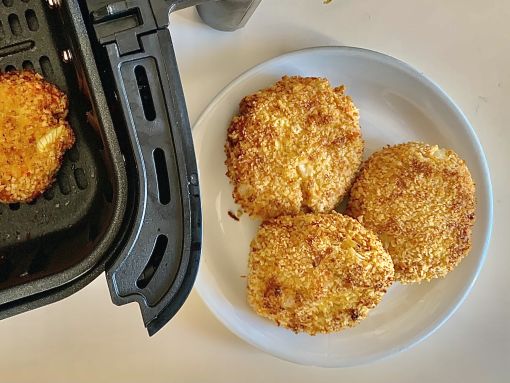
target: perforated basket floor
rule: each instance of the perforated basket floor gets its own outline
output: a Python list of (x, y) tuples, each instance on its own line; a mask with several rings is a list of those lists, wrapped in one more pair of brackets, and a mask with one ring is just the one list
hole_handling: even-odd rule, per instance
[(89, 100), (82, 94), (74, 66), (63, 59), (67, 41), (65, 27), (45, 0), (0, 0), (0, 71), (28, 69), (41, 73), (47, 80), (55, 84), (68, 95), (70, 103), (69, 121), (76, 135), (76, 144), (66, 155), (54, 185), (36, 200), (28, 204), (0, 204), (0, 290), (6, 283), (9, 287), (70, 267), (86, 256), (86, 250), (91, 251), (94, 240), (105, 228), (108, 222), (102, 215), (106, 214), (113, 197), (111, 184), (105, 175), (101, 152), (103, 147), (95, 128), (86, 121), (91, 107)]

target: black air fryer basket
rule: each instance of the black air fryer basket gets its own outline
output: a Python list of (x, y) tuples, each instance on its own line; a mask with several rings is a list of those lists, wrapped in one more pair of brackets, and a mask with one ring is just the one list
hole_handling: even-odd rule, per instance
[[(138, 302), (145, 325), (151, 335), (168, 322), (181, 306), (191, 290), (198, 268), (201, 246), (201, 216), (198, 176), (189, 123), (168, 25), (168, 13), (203, 1), (181, 0), (127, 0), (123, 1), (85, 0), (1, 0), (0, 5), (0, 71), (29, 69), (38, 72), (68, 95), (70, 103), (69, 121), (76, 135), (76, 144), (66, 155), (55, 184), (33, 203), (0, 205), (0, 319), (57, 301), (77, 291), (105, 270), (113, 302), (119, 304)], [(218, 28), (231, 30), (243, 25), (260, 0), (222, 0), (201, 5), (198, 12), (209, 23)]]

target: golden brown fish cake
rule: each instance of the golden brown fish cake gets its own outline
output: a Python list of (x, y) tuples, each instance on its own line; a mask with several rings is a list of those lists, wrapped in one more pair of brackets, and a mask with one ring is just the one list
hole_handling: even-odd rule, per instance
[(394, 271), (392, 261), (375, 234), (366, 229), (357, 221), (349, 217), (335, 213), (305, 214), (294, 216), (281, 216), (264, 222), (259, 229), (256, 237), (252, 242), (249, 258), (248, 285), (248, 303), (256, 313), (296, 332), (306, 332), (310, 334), (335, 332), (347, 327), (354, 326), (367, 316), (369, 311), (378, 304), (393, 280)]
[(404, 283), (417, 282), (445, 276), (449, 272), (466, 256), (471, 246), (471, 233), (475, 215), (475, 186), (465, 162), (452, 150), (444, 149), (421, 143), (411, 142), (385, 148), (373, 154), (363, 165), (359, 175), (352, 188), (348, 205), (347, 214), (360, 220), (364, 226), (378, 234), (394, 262), (396, 279)]
[(247, 213), (264, 218), (275, 217), (284, 214), (297, 214), (301, 212), (329, 212), (345, 195), (352, 183), (361, 163), (364, 143), (360, 131), (358, 111), (350, 97), (345, 95), (343, 86), (332, 88), (327, 79), (308, 77), (284, 77), (272, 86), (246, 97), (241, 101), (239, 115), (234, 117), (229, 128), (225, 147), (227, 175), (234, 186), (233, 197)]
[(68, 101), (66, 95), (55, 86), (45, 81), (41, 75), (28, 71), (0, 73), (0, 202), (6, 203), (23, 202), (29, 202), (35, 198), (51, 185), (57, 172), (60, 167), (63, 155), (74, 143), (74, 134), (66, 119), (68, 111)]

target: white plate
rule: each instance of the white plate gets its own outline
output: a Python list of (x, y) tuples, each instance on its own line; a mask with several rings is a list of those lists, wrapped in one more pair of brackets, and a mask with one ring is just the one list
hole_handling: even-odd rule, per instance
[[(251, 344), (278, 357), (298, 363), (332, 367), (349, 366), (369, 362), (403, 350), (423, 340), (447, 320), (467, 296), (482, 266), (488, 245), (492, 222), (492, 194), (487, 164), (482, 149), (474, 132), (466, 118), (449, 97), (436, 85), (420, 73), (406, 64), (391, 57), (371, 51), (346, 47), (320, 47), (285, 54), (254, 67), (229, 84), (213, 101), (203, 113), (193, 131), (201, 183), (203, 214), (203, 256), (196, 285), (199, 294), (213, 313), (233, 332)], [(249, 244), (256, 232), (259, 223), (244, 215), (238, 223), (228, 216), (227, 212), (238, 208), (233, 201), (224, 163), (225, 157), (223, 148), (229, 123), (242, 97), (272, 84), (284, 75), (318, 76), (327, 77), (332, 85), (344, 84), (360, 111), (362, 132), (366, 143), (365, 157), (385, 145), (417, 140), (454, 149), (466, 160), (477, 187), (477, 218), (473, 235), (473, 247), (469, 255), (447, 278), (419, 285), (404, 286), (395, 284), (381, 302), (359, 326), (335, 334), (311, 336), (304, 334), (296, 334), (254, 314), (246, 303), (246, 279), (241, 276), (246, 274)]]

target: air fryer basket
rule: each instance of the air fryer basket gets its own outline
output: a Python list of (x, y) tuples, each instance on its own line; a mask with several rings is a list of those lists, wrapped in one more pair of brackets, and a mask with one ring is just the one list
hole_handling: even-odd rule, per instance
[(201, 220), (198, 178), (189, 124), (173, 49), (167, 28), (168, 12), (193, 3), (192, 1), (129, 0), (125, 1), (77, 0), (43, 2), (35, 0), (17, 1), (3, 0), (2, 19), (4, 36), (0, 46), (0, 63), (6, 71), (31, 66), (66, 92), (70, 100), (70, 121), (77, 137), (75, 149), (67, 154), (56, 185), (34, 204), (2, 206), (1, 230), (9, 230), (9, 221), (15, 221), (14, 233), (6, 232), (1, 243), (0, 317), (5, 317), (60, 299), (84, 286), (105, 269), (112, 299), (117, 304), (137, 302), (150, 335), (159, 330), (180, 308), (190, 291), (197, 273), (201, 247)]
[[(160, 329), (179, 309), (190, 292), (198, 269), (201, 247), (201, 216), (198, 173), (184, 97), (168, 25), (168, 12), (203, 3), (199, 11), (206, 22), (220, 29), (235, 29), (243, 25), (260, 0), (80, 0), (3, 0), (0, 4), (0, 71), (33, 69), (67, 93), (70, 101), (69, 119), (77, 138), (76, 145), (66, 155), (55, 185), (32, 204), (0, 205), (0, 319), (61, 299), (81, 288), (105, 270), (113, 302), (120, 305), (131, 302), (139, 303), (145, 325), (151, 335)], [(212, 15), (223, 15), (219, 24)]]
[[(31, 204), (0, 205), (0, 317), (11, 315), (9, 307), (24, 299), (59, 287), (87, 273), (100, 263), (116, 239), (122, 222), (127, 196), (126, 177), (124, 164), (95, 65), (83, 22), (71, 19), (72, 9), (51, 9), (46, 1), (34, 0), (5, 0), (0, 3), (0, 71), (30, 69), (43, 74), (46, 79), (59, 87), (68, 95), (70, 103), (69, 121), (76, 135), (76, 144), (66, 155), (55, 185)], [(75, 6), (74, 13), (80, 9)]]
[(131, 189), (136, 188), (137, 197), (128, 208), (131, 234), (127, 236), (119, 257), (115, 258), (106, 273), (113, 302), (117, 304), (137, 302), (141, 309), (144, 322), (150, 334), (156, 333), (177, 312), (190, 292), (198, 269), (201, 247), (201, 215), (198, 176), (190, 128), (176, 61), (168, 27), (168, 12), (196, 4), (197, 0), (134, 0), (115, 2), (106, 2), (102, 0), (88, 0), (86, 13), (91, 15), (89, 33), (95, 37), (96, 58), (103, 71), (103, 83), (116, 101), (113, 115), (121, 117), (116, 120), (125, 125), (127, 134), (122, 141), (125, 149), (129, 181), (136, 180), (136, 185), (129, 184)]

